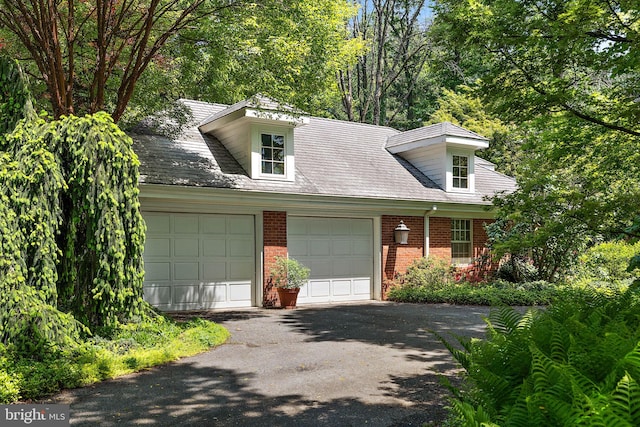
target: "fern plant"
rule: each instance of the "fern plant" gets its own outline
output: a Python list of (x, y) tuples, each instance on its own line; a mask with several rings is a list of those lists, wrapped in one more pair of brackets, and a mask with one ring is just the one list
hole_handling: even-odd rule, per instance
[(487, 319), (487, 337), (483, 340), (458, 339), (462, 350), (442, 340), (466, 372), (466, 388), (455, 390), (452, 413), (460, 425), (543, 426), (595, 426), (640, 426), (640, 299), (635, 290), (631, 289), (612, 300), (604, 301), (598, 296), (575, 300), (562, 301), (544, 311), (530, 310), (523, 314), (507, 307), (493, 311)]

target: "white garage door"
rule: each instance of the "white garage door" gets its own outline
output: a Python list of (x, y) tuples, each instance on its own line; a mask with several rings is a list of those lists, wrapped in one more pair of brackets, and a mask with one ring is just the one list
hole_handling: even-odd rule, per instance
[(183, 310), (213, 308), (244, 307), (252, 305), (252, 294), (255, 266), (255, 244), (254, 217), (250, 215), (184, 214), (143, 212), (147, 227), (144, 257), (145, 265), (144, 295), (146, 300), (156, 307), (165, 310)]
[(369, 219), (290, 217), (288, 221), (288, 248), (289, 256), (299, 261), (311, 269), (309, 284), (303, 286), (298, 297), (298, 303), (320, 303), (340, 301), (368, 300), (372, 298), (373, 268), (373, 221)]

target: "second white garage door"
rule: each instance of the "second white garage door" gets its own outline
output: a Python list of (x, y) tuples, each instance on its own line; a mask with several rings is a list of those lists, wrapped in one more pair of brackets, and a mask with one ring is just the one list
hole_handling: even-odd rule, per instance
[(147, 227), (144, 257), (145, 267), (144, 298), (153, 305), (164, 310), (181, 310), (215, 308), (245, 307), (252, 305), (253, 297), (255, 262), (255, 236), (254, 217), (250, 215), (184, 214), (177, 213), (143, 212)]
[(289, 217), (287, 226), (289, 256), (299, 261), (311, 269), (310, 282), (302, 288), (298, 297), (298, 303), (321, 303), (343, 301), (367, 300), (372, 298), (373, 270), (373, 223), (372, 219), (352, 218), (335, 218)]

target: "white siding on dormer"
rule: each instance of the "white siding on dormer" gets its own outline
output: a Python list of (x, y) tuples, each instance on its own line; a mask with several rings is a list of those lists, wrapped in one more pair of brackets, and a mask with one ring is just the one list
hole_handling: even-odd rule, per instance
[(243, 168), (249, 174), (251, 170), (250, 161), (250, 139), (251, 135), (249, 127), (245, 120), (239, 120), (223, 128), (216, 130), (215, 135), (217, 138), (225, 147), (229, 152)]
[(434, 145), (426, 147), (418, 148), (400, 154), (404, 159), (408, 161), (441, 188), (445, 190), (446, 180), (446, 147), (443, 145)]

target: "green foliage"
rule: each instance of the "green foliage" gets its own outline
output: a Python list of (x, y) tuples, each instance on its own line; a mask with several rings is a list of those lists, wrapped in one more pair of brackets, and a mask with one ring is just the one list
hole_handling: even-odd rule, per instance
[(58, 121), (49, 122), (43, 118), (20, 122), (6, 139), (10, 152), (0, 153), (0, 185), (6, 190), (0, 197), (0, 341), (15, 346), (18, 352), (35, 354), (59, 347), (73, 346), (86, 327), (114, 326), (120, 321), (142, 314), (147, 306), (142, 299), (142, 251), (144, 243), (144, 225), (139, 209), (137, 182), (138, 178), (137, 159), (131, 148), (131, 140), (115, 126), (111, 118), (105, 112), (83, 118), (65, 117)]
[(140, 211), (137, 182), (139, 162), (131, 147), (132, 140), (118, 128), (105, 112), (82, 118), (66, 117), (54, 124), (59, 139), (65, 143), (63, 156), (69, 155), (65, 171), (69, 188), (65, 200), (66, 227), (63, 231), (61, 274), (58, 286), (61, 306), (70, 309), (81, 322), (92, 327), (116, 324), (120, 320), (143, 314), (145, 304), (142, 298), (142, 283), (143, 279), (142, 256), (145, 227)]
[(592, 284), (600, 284), (617, 288), (630, 285), (633, 280), (639, 278), (639, 272), (627, 271), (631, 260), (636, 254), (640, 253), (640, 242), (633, 245), (625, 242), (617, 241), (601, 243), (590, 248), (579, 257), (579, 263), (573, 275), (578, 280)]
[(529, 310), (524, 315), (506, 307), (492, 312), (487, 320), (487, 338), (483, 340), (460, 339), (464, 350), (457, 350), (447, 343), (454, 356), (465, 369), (468, 389), (456, 391), (457, 401), (452, 408), (453, 414), (464, 424), (489, 421), (498, 425), (546, 426), (551, 425), (637, 425), (640, 415), (639, 398), (640, 360), (640, 296), (631, 290), (612, 298), (606, 299), (596, 294), (580, 296), (576, 294), (558, 301), (544, 311)]
[(424, 257), (413, 261), (400, 280), (408, 287), (421, 287), (432, 290), (440, 290), (445, 288), (453, 283), (453, 269), (449, 261), (443, 258), (431, 257)]
[(276, 257), (275, 263), (270, 272), (270, 278), (276, 288), (291, 289), (299, 288), (305, 284), (306, 284), (310, 273), (310, 269), (306, 267), (295, 259), (283, 257)]
[(30, 95), (26, 81), (16, 61), (10, 59), (5, 56), (0, 54), (0, 151), (6, 149), (5, 134), (12, 132), (16, 125), (30, 110)]
[(217, 324), (199, 319), (183, 323), (177, 323), (162, 316), (158, 316), (143, 321), (120, 325), (111, 329), (111, 338), (107, 339), (97, 336), (70, 349), (44, 352), (36, 359), (0, 346), (0, 403), (12, 403), (20, 399), (38, 399), (64, 388), (73, 388), (90, 384), (196, 354), (223, 343), (228, 339), (229, 333), (225, 328)]
[[(413, 286), (408, 282), (391, 287), (388, 293), (388, 300), (402, 302), (425, 303), (435, 304), (441, 303), (468, 305), (500, 306), (504, 305), (511, 306), (526, 306), (547, 305), (564, 294), (567, 290), (556, 285), (550, 285), (545, 282), (536, 282), (517, 285), (507, 282), (497, 282), (484, 284), (454, 283), (434, 289), (427, 286)], [(536, 286), (535, 283), (546, 283), (542, 286)]]

